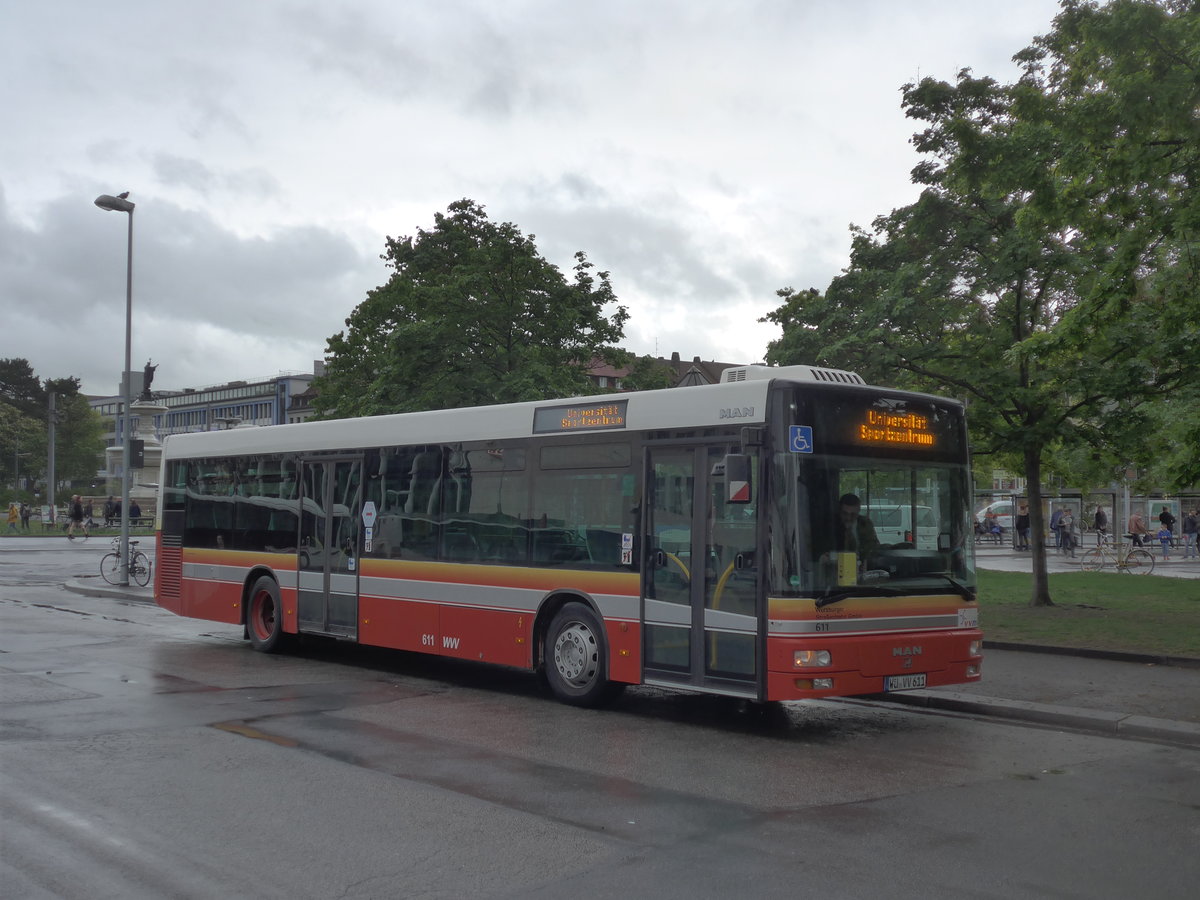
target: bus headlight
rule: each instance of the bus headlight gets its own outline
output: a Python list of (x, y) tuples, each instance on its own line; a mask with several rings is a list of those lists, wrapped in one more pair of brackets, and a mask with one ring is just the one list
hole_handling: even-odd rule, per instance
[(973, 640), (969, 643), (968, 654), (969, 657), (977, 657), (982, 655), (982, 640)]
[(794, 664), (796, 668), (827, 667), (831, 665), (831, 653), (827, 650), (797, 650), (794, 654)]

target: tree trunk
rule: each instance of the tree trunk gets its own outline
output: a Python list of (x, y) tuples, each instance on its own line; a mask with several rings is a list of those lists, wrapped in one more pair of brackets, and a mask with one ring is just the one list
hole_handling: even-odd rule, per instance
[(1030, 602), (1031, 607), (1054, 606), (1049, 592), (1045, 540), (1045, 532), (1040, 479), (1041, 463), (1041, 446), (1032, 447), (1028, 446), (1024, 450), (1024, 464), (1030, 515), (1030, 546), (1032, 569), (1032, 590)]

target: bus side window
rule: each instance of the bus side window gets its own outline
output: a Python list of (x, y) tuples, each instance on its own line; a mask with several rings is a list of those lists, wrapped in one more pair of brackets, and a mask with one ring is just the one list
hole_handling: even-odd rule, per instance
[(440, 506), (441, 450), (436, 447), (399, 447), (384, 449), (367, 454), (367, 492), (364, 498), (376, 503), (377, 517), (370, 556), (397, 559), (436, 559), (437, 530), (436, 522)]

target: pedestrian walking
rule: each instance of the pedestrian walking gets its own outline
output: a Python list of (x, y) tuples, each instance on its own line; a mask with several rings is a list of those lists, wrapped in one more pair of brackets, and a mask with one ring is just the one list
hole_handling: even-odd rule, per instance
[(73, 540), (75, 536), (75, 532), (76, 526), (80, 528), (85, 538), (89, 536), (88, 525), (84, 518), (84, 509), (80, 495), (73, 495), (69, 510), (69, 516), (70, 522), (68, 526), (67, 533), (68, 538)]
[(20, 517), (23, 530), (27, 532), (31, 529), (29, 525), (31, 514), (31, 509), (27, 503), (22, 502), (20, 506)]
[(1097, 505), (1094, 516), (1094, 528), (1097, 534), (1097, 546), (1105, 542), (1107, 538), (1108, 522), (1107, 515), (1102, 506)]
[(1150, 533), (1146, 526), (1144, 518), (1137, 512), (1133, 512), (1129, 517), (1127, 523), (1127, 531), (1132, 540), (1134, 546), (1139, 547), (1143, 547), (1143, 537)]
[(1062, 533), (1061, 528), (1061, 520), (1063, 515), (1066, 511), (1065, 507), (1061, 507), (1052, 511), (1049, 526), (1055, 537), (1055, 546), (1057, 551), (1061, 554), (1063, 549)]
[(19, 519), (19, 506), (14, 502), (10, 502), (8, 509), (8, 515), (7, 519), (9, 532), (17, 533), (17, 523)]
[(1062, 554), (1075, 558), (1075, 520), (1072, 512), (1068, 507), (1063, 507), (1058, 522), (1058, 531), (1060, 538), (1060, 546)]
[(1187, 559), (1193, 556), (1200, 558), (1200, 518), (1200, 509), (1196, 509), (1184, 516), (1183, 526), (1184, 550), (1183, 558)]
[(1169, 532), (1171, 541), (1173, 544), (1176, 520), (1167, 506), (1163, 506), (1161, 512), (1158, 517), (1162, 528)]
[(1017, 544), (1015, 549), (1027, 552), (1030, 548), (1030, 515), (1027, 503), (1021, 503), (1014, 523), (1017, 537)]

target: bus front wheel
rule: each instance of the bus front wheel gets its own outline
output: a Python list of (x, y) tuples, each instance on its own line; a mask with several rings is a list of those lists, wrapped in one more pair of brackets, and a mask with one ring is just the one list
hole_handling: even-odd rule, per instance
[(285, 637), (283, 630), (282, 613), (278, 586), (274, 579), (268, 576), (261, 576), (254, 583), (250, 592), (247, 613), (247, 631), (251, 645), (256, 650), (269, 653), (281, 650)]
[(624, 688), (622, 684), (609, 682), (607, 676), (607, 650), (602, 623), (589, 606), (577, 602), (566, 603), (553, 617), (547, 633), (543, 650), (546, 678), (554, 694), (562, 701), (577, 706), (592, 707), (601, 705), (613, 699)]

